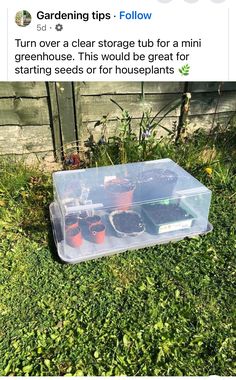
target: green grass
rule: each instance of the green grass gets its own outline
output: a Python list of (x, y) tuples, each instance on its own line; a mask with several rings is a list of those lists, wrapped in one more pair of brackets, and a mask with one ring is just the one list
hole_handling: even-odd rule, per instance
[(207, 175), (197, 153), (187, 154), (183, 146), (171, 151), (172, 156), (180, 162), (213, 190), (210, 220), (214, 227), (213, 232), (206, 236), (113, 256), (71, 266), (59, 263), (53, 244), (47, 205), (53, 200), (51, 176), (34, 169), (25, 168), (24, 164), (7, 161), (0, 161), (0, 375), (160, 375), (235, 375), (235, 333), (233, 323), (235, 316), (235, 254), (236, 250), (235, 225), (235, 169), (220, 158), (213, 166), (212, 175)]

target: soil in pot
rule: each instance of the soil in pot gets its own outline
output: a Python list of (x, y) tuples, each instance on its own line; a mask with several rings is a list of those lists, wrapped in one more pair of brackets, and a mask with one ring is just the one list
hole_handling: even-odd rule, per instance
[(133, 195), (135, 187), (135, 184), (130, 181), (131, 180), (125, 179), (115, 179), (106, 183), (105, 188), (105, 189), (107, 193), (110, 205), (111, 206), (119, 210), (128, 210), (132, 204), (133, 200)]
[(69, 215), (65, 217), (65, 230), (68, 230), (69, 229), (78, 227), (78, 218), (76, 216), (72, 215), (69, 216)]
[(90, 234), (93, 241), (98, 244), (102, 244), (104, 242), (105, 238), (105, 231), (106, 229), (104, 224), (100, 223), (101, 224), (94, 224), (90, 226), (89, 231), (90, 229)]
[(81, 230), (78, 226), (77, 228), (72, 228), (67, 231), (66, 232), (66, 240), (67, 244), (68, 244), (73, 247), (78, 247), (82, 244), (83, 240), (82, 233), (81, 234)]
[(113, 225), (116, 231), (122, 233), (129, 235), (130, 234), (138, 234), (144, 231), (144, 225), (142, 220), (138, 213), (134, 212), (130, 212), (124, 211), (123, 212), (119, 212), (114, 214), (112, 218)]
[(89, 227), (93, 225), (99, 224), (103, 221), (101, 221), (101, 217), (98, 215), (93, 215), (95, 216), (91, 216), (87, 217), (85, 221), (86, 221), (86, 223), (88, 226)]

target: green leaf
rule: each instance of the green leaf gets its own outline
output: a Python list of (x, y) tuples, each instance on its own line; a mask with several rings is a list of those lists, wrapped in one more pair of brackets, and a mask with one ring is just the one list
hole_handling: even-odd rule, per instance
[(186, 65), (183, 65), (179, 70), (180, 73), (185, 76), (189, 75), (190, 67), (187, 63)]
[(125, 347), (128, 347), (130, 343), (129, 338), (126, 334), (123, 336), (123, 342)]
[(158, 321), (154, 326), (155, 330), (162, 330), (164, 326), (164, 325), (162, 321), (162, 320)]
[(4, 370), (4, 374), (7, 375), (9, 373), (11, 366), (11, 362), (9, 362)]
[(75, 373), (74, 375), (77, 376), (84, 376), (84, 374), (82, 370), (78, 369)]
[(149, 285), (154, 285), (155, 283), (153, 279), (147, 276), (147, 281)]
[(19, 345), (19, 341), (14, 341), (12, 344), (12, 346), (16, 349), (17, 349)]
[(49, 359), (45, 359), (44, 362), (44, 363), (49, 370), (51, 366), (50, 367), (51, 363)]
[(33, 369), (33, 365), (28, 365), (23, 367), (23, 371), (25, 374), (29, 374), (32, 370)]
[(143, 291), (146, 290), (146, 285), (143, 283), (142, 283), (139, 288), (139, 290)]
[(161, 347), (160, 350), (157, 356), (157, 363), (161, 361), (162, 357), (164, 357), (164, 353)]
[(175, 297), (177, 300), (180, 296), (180, 291), (177, 289), (175, 292)]
[(96, 351), (94, 352), (94, 356), (96, 359), (99, 358), (99, 353), (100, 352)]

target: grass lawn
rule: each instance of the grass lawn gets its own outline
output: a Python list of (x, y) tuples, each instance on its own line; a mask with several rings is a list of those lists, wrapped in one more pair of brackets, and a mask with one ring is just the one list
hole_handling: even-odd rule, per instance
[(48, 206), (52, 199), (51, 175), (5, 160), (0, 162), (0, 375), (177, 375), (236, 375), (234, 349), (236, 344), (233, 323), (235, 315), (235, 263), (236, 241), (235, 201), (236, 183), (233, 169), (222, 162), (207, 174), (200, 165), (197, 169), (181, 155), (179, 162), (206, 184), (213, 192), (210, 220), (214, 227), (213, 232), (208, 235), (171, 244), (134, 251), (70, 266), (58, 261), (53, 243), (48, 212)]

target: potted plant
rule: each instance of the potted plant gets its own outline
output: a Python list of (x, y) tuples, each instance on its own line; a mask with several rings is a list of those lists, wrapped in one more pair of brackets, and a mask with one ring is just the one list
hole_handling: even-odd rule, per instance
[(122, 210), (127, 210), (131, 207), (133, 200), (133, 196), (135, 188), (135, 184), (130, 180), (126, 178), (117, 178), (109, 181), (105, 184), (105, 190), (107, 194), (109, 200), (110, 206), (114, 207), (115, 209)]

